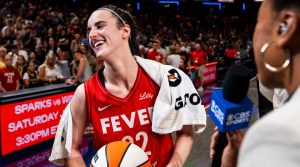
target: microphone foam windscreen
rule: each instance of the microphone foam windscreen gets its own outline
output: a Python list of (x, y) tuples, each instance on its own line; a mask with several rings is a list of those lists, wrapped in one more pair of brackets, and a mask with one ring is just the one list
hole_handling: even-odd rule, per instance
[(246, 96), (248, 91), (250, 78), (250, 70), (246, 66), (238, 64), (236, 64), (231, 66), (226, 75), (225, 78), (223, 86), (223, 97), (227, 100), (231, 102), (238, 103), (242, 101)]

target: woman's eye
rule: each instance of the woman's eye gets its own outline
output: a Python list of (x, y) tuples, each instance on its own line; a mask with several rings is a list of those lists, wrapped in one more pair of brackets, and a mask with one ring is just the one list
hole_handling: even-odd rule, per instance
[(88, 36), (91, 30), (91, 28), (87, 28), (87, 36)]
[(101, 29), (105, 26), (102, 25), (97, 25), (97, 29)]

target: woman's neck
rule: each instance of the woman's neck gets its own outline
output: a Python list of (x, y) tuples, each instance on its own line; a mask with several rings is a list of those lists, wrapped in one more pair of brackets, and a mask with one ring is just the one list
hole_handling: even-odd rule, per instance
[(104, 71), (105, 85), (110, 85), (124, 87), (129, 90), (132, 88), (136, 79), (138, 71), (138, 65), (134, 58), (130, 53), (129, 55), (119, 56), (113, 57), (113, 61), (105, 61), (104, 63), (105, 67)]
[(285, 87), (289, 93), (290, 94), (296, 90), (300, 85), (300, 65), (299, 67), (300, 61), (300, 54), (298, 55), (294, 55), (291, 61), (291, 63), (289, 67), (290, 70), (287, 72), (290, 73), (286, 76), (288, 76), (285, 82)]
[(29, 75), (30, 74), (34, 74), (35, 72), (36, 71), (32, 71), (28, 70)]
[(54, 63), (53, 65), (47, 64), (48, 68), (53, 69), (54, 69)]

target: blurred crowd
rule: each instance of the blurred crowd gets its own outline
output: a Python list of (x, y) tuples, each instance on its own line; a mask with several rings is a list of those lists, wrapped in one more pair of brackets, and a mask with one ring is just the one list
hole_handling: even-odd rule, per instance
[[(0, 75), (0, 92), (12, 91), (58, 83), (76, 84), (83, 82), (93, 75), (97, 70), (103, 67), (103, 63), (95, 57), (93, 53), (89, 48), (88, 41), (86, 37), (86, 26), (88, 17), (90, 13), (95, 7), (88, 4), (76, 6), (76, 10), (65, 5), (59, 4), (51, 4), (52, 1), (42, 1), (23, 0), (11, 1), (0, 1), (0, 4)], [(185, 71), (197, 85), (201, 88), (201, 78), (198, 71), (206, 62), (217, 61), (219, 67), (225, 71), (238, 59), (252, 56), (252, 43), (251, 39), (254, 25), (254, 21), (248, 19), (243, 16), (226, 16), (216, 15), (194, 16), (179, 14), (162, 14), (158, 12), (134, 12), (139, 30), (137, 40), (139, 44), (140, 56), (166, 64), (172, 65)]]

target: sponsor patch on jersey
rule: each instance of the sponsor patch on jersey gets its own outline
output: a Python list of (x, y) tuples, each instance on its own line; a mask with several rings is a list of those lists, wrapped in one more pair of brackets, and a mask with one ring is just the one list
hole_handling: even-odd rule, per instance
[(143, 92), (145, 93), (141, 93), (139, 97), (139, 100), (152, 99), (153, 98), (153, 94), (151, 93)]
[(169, 73), (168, 77), (169, 83), (169, 84), (171, 87), (175, 87), (179, 85), (181, 82), (181, 77), (176, 69), (172, 69), (168, 71)]

